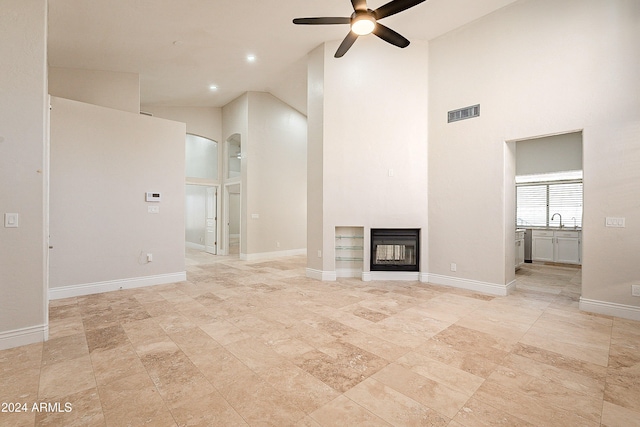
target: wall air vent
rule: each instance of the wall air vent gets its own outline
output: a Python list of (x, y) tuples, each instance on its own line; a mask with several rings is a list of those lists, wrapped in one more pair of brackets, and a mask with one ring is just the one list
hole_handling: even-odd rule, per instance
[(448, 123), (480, 116), (480, 104), (471, 106), (451, 111), (448, 112)]

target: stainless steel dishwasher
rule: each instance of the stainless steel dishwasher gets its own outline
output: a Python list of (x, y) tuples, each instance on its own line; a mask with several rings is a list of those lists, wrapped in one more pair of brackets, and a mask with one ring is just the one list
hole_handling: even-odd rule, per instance
[(532, 229), (528, 228), (529, 229), (525, 229), (524, 240), (524, 262), (527, 263), (532, 263)]

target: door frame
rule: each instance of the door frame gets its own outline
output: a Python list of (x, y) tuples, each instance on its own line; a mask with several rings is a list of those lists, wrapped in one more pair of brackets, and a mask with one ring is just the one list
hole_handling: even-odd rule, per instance
[[(237, 181), (235, 182), (225, 183), (224, 186), (223, 202), (224, 208), (224, 213), (222, 217), (223, 221), (222, 233), (222, 245), (219, 245), (218, 252), (222, 255), (229, 255), (229, 242), (230, 238), (229, 227), (230, 214), (229, 210), (230, 202), (229, 203), (230, 195), (229, 187), (238, 187), (240, 195), (242, 194), (242, 187), (241, 182)], [(242, 221), (239, 221), (239, 243), (240, 247), (238, 251), (242, 252)], [(240, 197), (240, 216), (241, 218), (242, 206), (242, 197)]]

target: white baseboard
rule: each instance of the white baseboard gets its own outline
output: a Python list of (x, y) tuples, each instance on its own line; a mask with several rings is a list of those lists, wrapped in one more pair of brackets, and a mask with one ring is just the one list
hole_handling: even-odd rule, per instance
[(418, 281), (420, 278), (420, 273), (418, 272), (387, 271), (370, 271), (362, 273), (362, 281), (382, 281), (386, 280), (401, 281)]
[(621, 304), (604, 301), (586, 299), (581, 297), (579, 303), (579, 308), (584, 311), (607, 315), (633, 320), (640, 321), (640, 307)]
[(337, 277), (336, 272), (332, 271), (323, 271), (315, 269), (310, 268), (306, 268), (306, 277), (318, 280), (325, 281), (336, 281)]
[(38, 325), (31, 327), (23, 328), (10, 331), (0, 332), (0, 350), (12, 348), (45, 341), (48, 339), (48, 325)]
[(341, 278), (357, 278), (361, 277), (363, 273), (362, 269), (336, 269), (336, 277)]
[(185, 247), (192, 249), (203, 251), (207, 250), (206, 249), (205, 245), (193, 243), (191, 242), (185, 242)]
[(454, 287), (480, 292), (492, 295), (505, 296), (509, 294), (515, 287), (515, 280), (506, 285), (503, 285), (473, 280), (435, 274), (428, 274), (427, 279), (429, 283)]
[(282, 251), (267, 252), (248, 254), (240, 254), (240, 259), (246, 261), (264, 260), (269, 259), (274, 259), (284, 257), (300, 255), (306, 255), (306, 248), (301, 249), (287, 250)]
[(94, 294), (113, 291), (123, 289), (130, 289), (142, 287), (186, 281), (186, 271), (166, 274), (114, 280), (84, 284), (66, 286), (54, 288), (50, 288), (48, 293), (50, 301), (51, 300)]

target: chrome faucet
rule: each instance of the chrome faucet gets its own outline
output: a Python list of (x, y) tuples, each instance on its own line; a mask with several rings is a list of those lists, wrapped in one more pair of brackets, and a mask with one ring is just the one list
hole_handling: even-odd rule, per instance
[(560, 213), (554, 213), (551, 218), (552, 222), (557, 214), (558, 215), (560, 219), (560, 228), (563, 228), (562, 219), (562, 217)]

